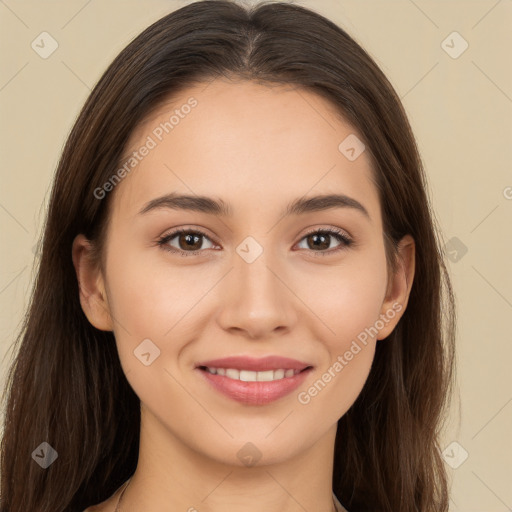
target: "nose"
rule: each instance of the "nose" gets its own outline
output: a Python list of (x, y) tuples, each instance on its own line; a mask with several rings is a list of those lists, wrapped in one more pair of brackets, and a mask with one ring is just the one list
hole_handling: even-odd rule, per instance
[(298, 317), (297, 306), (297, 298), (291, 290), (286, 278), (286, 274), (276, 262), (270, 263), (264, 251), (256, 260), (249, 263), (237, 255), (234, 259), (234, 267), (223, 280), (221, 293), (222, 299), (218, 320), (219, 324), (224, 330), (243, 335), (250, 339), (268, 339), (274, 336), (288, 332), (294, 327)]

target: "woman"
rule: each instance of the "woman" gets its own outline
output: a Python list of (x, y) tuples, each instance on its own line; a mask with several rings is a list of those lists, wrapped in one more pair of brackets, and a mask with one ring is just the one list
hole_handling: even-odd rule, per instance
[(412, 131), (394, 89), (367, 53), (341, 28), (305, 7), (283, 3), (265, 3), (251, 9), (224, 0), (192, 3), (158, 20), (134, 40), (114, 60), (88, 98), (65, 145), (52, 189), (37, 281), (10, 376), (2, 450), (2, 512), (45, 511), (127, 512), (145, 510), (231, 511), (448, 511), (448, 484), (437, 441), (452, 382), (455, 311), (452, 293), (426, 191), (426, 180)]

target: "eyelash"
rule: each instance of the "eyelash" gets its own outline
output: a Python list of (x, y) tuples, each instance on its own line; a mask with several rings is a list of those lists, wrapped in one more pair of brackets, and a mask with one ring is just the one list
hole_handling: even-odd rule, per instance
[[(331, 228), (327, 229), (318, 229), (307, 233), (302, 237), (300, 241), (309, 236), (315, 234), (329, 235), (333, 237), (342, 244), (336, 248), (323, 251), (315, 251), (309, 250), (316, 256), (326, 256), (331, 255), (347, 248), (354, 244), (354, 241), (347, 236), (343, 231), (335, 228)], [(180, 228), (158, 239), (157, 243), (162, 249), (173, 253), (177, 253), (183, 257), (196, 255), (204, 250), (202, 249), (194, 251), (185, 251), (168, 246), (167, 243), (178, 235), (183, 234), (192, 234), (204, 237), (211, 241), (209, 236), (199, 229), (194, 229)]]

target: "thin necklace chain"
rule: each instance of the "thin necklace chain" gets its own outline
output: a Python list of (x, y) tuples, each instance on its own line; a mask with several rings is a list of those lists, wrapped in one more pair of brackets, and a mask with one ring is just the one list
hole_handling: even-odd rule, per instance
[[(118, 502), (116, 508), (114, 512), (121, 512), (120, 505), (124, 494), (130, 482), (131, 478), (127, 481), (127, 482), (119, 497)], [(334, 512), (337, 512), (337, 507), (335, 503), (333, 498)]]

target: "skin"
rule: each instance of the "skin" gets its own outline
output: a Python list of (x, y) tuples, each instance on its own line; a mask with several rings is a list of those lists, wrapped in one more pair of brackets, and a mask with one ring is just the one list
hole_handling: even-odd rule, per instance
[[(217, 80), (185, 90), (134, 130), (128, 146), (132, 151), (141, 147), (157, 125), (193, 96), (199, 103), (115, 188), (108, 234), (104, 272), (94, 266), (89, 256), (90, 243), (80, 234), (73, 243), (73, 260), (79, 281), (81, 306), (90, 322), (99, 329), (114, 331), (123, 371), (141, 401), (141, 432), (139, 462), (122, 502), (121, 511), (153, 510), (279, 512), (332, 511), (332, 461), (337, 423), (357, 398), (368, 376), (377, 343), (392, 332), (406, 307), (414, 275), (414, 242), (409, 235), (399, 244), (403, 262), (395, 276), (387, 273), (378, 192), (370, 178), (372, 170), (367, 150), (352, 162), (337, 149), (341, 141), (357, 131), (337, 116), (329, 102), (311, 92), (284, 86), (265, 86), (253, 82)], [(298, 390), (268, 405), (244, 405), (222, 395), (205, 383), (193, 366), (198, 362), (235, 354), (259, 357), (275, 354), (308, 362), (315, 368)], [(169, 192), (204, 195), (223, 199), (235, 212), (232, 218), (165, 208), (138, 215), (147, 202)], [(351, 345), (358, 335), (393, 308), (393, 303), (403, 306), (346, 366), (308, 404), (300, 404), (297, 394), (311, 387)], [(364, 204), (370, 219), (354, 208), (337, 208), (281, 218), (280, 211), (293, 199), (328, 193), (345, 194)], [(184, 257), (156, 245), (158, 238), (179, 227), (204, 230), (209, 238), (199, 238), (199, 254)], [(313, 229), (341, 228), (355, 243), (334, 252), (343, 243), (328, 237), (320, 251), (306, 235)], [(150, 366), (144, 366), (132, 351), (147, 337), (162, 351)], [(240, 257), (235, 248), (249, 235), (261, 245), (263, 253), (250, 264)], [(261, 457), (257, 464), (248, 468), (236, 455), (248, 441), (255, 445)], [(91, 510), (102, 512), (114, 511), (119, 493)], [(176, 249), (191, 251), (178, 236), (167, 243)]]

